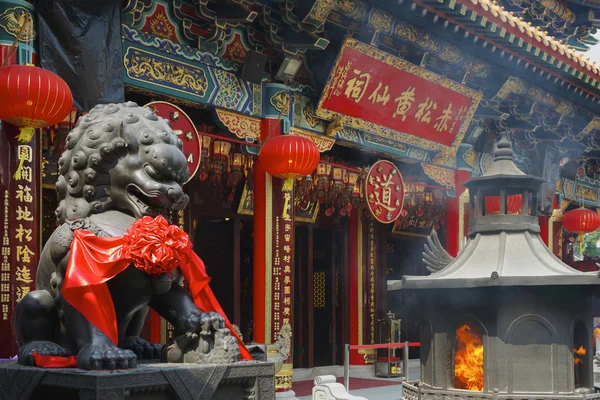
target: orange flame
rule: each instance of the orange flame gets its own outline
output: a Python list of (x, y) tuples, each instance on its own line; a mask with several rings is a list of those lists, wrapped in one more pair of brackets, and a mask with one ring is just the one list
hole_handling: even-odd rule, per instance
[(483, 391), (483, 360), (484, 350), (481, 338), (469, 324), (463, 324), (456, 330), (457, 346), (454, 371), (455, 379), (455, 388), (476, 391)]
[[(586, 355), (586, 351), (585, 347), (581, 346), (578, 348), (574, 348), (574, 354), (581, 356), (582, 356)], [(583, 362), (582, 358), (578, 357), (574, 357), (574, 361), (575, 365), (582, 364)]]
[(600, 328), (598, 327), (596, 327), (593, 332), (594, 338), (596, 339), (600, 339)]

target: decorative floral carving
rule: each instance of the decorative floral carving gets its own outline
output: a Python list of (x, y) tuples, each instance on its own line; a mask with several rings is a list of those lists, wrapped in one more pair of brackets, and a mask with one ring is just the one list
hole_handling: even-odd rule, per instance
[(390, 34), (392, 30), (392, 24), (394, 19), (392, 15), (378, 8), (374, 8), (371, 14), (370, 19), (370, 23), (376, 30), (385, 34)]
[(283, 359), (285, 361), (289, 359), (291, 352), (291, 347), (292, 329), (289, 324), (284, 324), (281, 328), (277, 336), (277, 340), (276, 342), (279, 346), (279, 352)]
[(423, 163), (422, 166), (423, 170), (426, 175), (437, 183), (443, 186), (450, 188), (454, 188), (454, 171), (449, 169)]
[(245, 91), (237, 77), (233, 74), (219, 69), (214, 69), (214, 74), (218, 87), (217, 93), (213, 103), (216, 106), (235, 110), (244, 97)]
[(250, 138), (256, 141), (260, 141), (260, 119), (258, 118), (224, 110), (217, 108), (216, 111), (218, 117), (221, 123), (225, 125), (229, 131), (239, 138), (244, 139)]
[(335, 143), (335, 139), (311, 133), (311, 132), (298, 128), (292, 127), (290, 133), (292, 135), (301, 136), (309, 139), (315, 143), (320, 152), (330, 151)]

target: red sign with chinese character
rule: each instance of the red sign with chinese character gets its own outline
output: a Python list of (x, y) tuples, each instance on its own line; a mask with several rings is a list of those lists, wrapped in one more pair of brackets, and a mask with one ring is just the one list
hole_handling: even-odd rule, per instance
[(170, 103), (158, 101), (149, 103), (145, 106), (152, 109), (155, 114), (170, 121), (171, 126), (174, 131), (183, 142), (183, 151), (187, 159), (190, 173), (189, 182), (197, 172), (201, 159), (201, 141), (198, 133), (192, 121), (187, 114), (178, 107)]
[(366, 188), (367, 204), (370, 211), (375, 219), (382, 223), (390, 223), (396, 220), (400, 215), (403, 207), (404, 197), (404, 185), (402, 176), (396, 166), (389, 161), (381, 160), (374, 164), (368, 172), (365, 184)]
[[(272, 343), (276, 343), (279, 333), (284, 329), (289, 329), (292, 325), (293, 274), (294, 260), (294, 229), (293, 224), (294, 218), (293, 191), (282, 191), (283, 180), (273, 180), (273, 198), (272, 211), (273, 215), (272, 248), (272, 282), (271, 337)], [(288, 363), (292, 360), (288, 359)]]
[(2, 124), (0, 131), (0, 185), (3, 201), (3, 209), (2, 254), (0, 272), (0, 305), (1, 309), (0, 332), (7, 335), (6, 346), (0, 349), (0, 358), (13, 357), (17, 351), (13, 317), (16, 304), (35, 288), (35, 276), (40, 253), (40, 202), (41, 198), (40, 173), (41, 166), (39, 150), (39, 134), (36, 134), (31, 142), (26, 144), (18, 143), (15, 137), (19, 129), (7, 124)]
[(329, 82), (319, 105), (318, 116), (329, 119), (336, 115), (344, 116), (346, 124), (377, 133), (382, 127), (401, 133), (421, 138), (438, 146), (429, 146), (419, 143), (422, 147), (439, 148), (439, 145), (451, 147), (458, 135), (463, 136), (478, 105), (481, 94), (453, 81), (352, 39), (348, 39), (343, 46)]

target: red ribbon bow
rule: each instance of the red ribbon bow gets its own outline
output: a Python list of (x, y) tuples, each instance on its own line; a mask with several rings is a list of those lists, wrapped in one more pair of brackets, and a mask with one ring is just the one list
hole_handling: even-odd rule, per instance
[(208, 284), (210, 280), (201, 259), (193, 251), (189, 236), (177, 226), (169, 224), (162, 216), (154, 218), (145, 217), (136, 221), (123, 237), (100, 238), (90, 232), (79, 230), (75, 231), (62, 291), (62, 297), (117, 345), (118, 341), (118, 329), (113, 302), (106, 282), (124, 270), (132, 264), (137, 268), (151, 275), (158, 275), (162, 273), (170, 273), (174, 268), (179, 267), (189, 286), (191, 297), (198, 308), (205, 312), (217, 312), (225, 318), (226, 326), (238, 340), (242, 358), (252, 360), (251, 356), (223, 311)]

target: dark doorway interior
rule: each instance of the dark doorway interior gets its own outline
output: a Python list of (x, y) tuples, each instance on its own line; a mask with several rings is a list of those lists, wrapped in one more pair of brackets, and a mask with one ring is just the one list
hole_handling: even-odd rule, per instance
[(233, 237), (233, 220), (229, 218), (215, 217), (207, 217), (201, 216), (198, 220), (195, 231), (194, 242), (194, 250), (204, 262), (207, 273), (211, 278), (210, 286), (226, 315), (231, 319), (234, 312), (234, 303), (232, 294), (233, 288), (234, 264)]
[(308, 368), (332, 365), (339, 365), (343, 363), (343, 342), (347, 341), (346, 316), (347, 310), (344, 306), (344, 282), (348, 259), (346, 255), (347, 245), (344, 239), (347, 232), (340, 230), (319, 229), (312, 227), (296, 227), (296, 254), (294, 340), (294, 368)]

